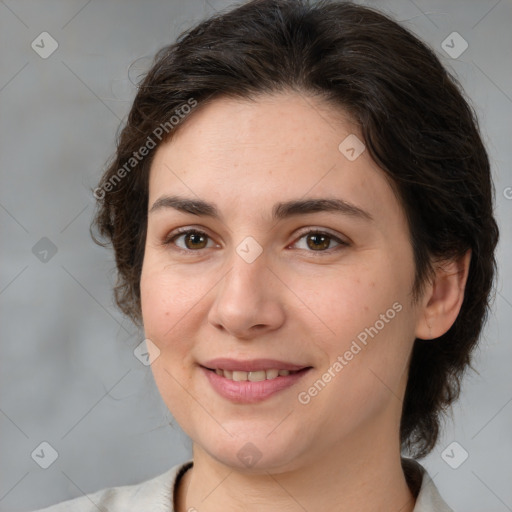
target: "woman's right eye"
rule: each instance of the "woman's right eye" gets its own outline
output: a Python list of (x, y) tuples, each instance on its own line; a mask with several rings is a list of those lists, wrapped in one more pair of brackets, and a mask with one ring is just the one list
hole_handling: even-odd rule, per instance
[[(210, 248), (204, 244), (208, 242), (209, 236), (204, 232), (194, 229), (186, 229), (167, 237), (163, 243), (166, 246), (173, 244), (177, 246), (181, 251), (194, 252), (201, 249)], [(176, 242), (182, 238), (182, 245)], [(214, 247), (216, 245), (211, 241)]]

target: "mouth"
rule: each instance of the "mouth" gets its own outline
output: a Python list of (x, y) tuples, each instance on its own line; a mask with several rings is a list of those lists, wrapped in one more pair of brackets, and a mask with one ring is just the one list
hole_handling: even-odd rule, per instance
[(232, 402), (249, 404), (262, 401), (298, 383), (306, 373), (311, 370), (313, 366), (303, 366), (274, 360), (264, 359), (245, 361), (237, 361), (230, 359), (217, 359), (199, 366), (214, 391), (224, 398)]

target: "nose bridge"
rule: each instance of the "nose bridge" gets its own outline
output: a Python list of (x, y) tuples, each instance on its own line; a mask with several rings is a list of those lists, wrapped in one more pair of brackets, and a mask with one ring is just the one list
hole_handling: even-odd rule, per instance
[(283, 308), (279, 301), (278, 293), (272, 282), (272, 273), (268, 268), (269, 259), (262, 246), (252, 237), (247, 237), (235, 247), (230, 259), (230, 268), (220, 283), (215, 294), (215, 299), (210, 312), (210, 321), (217, 326), (221, 326), (236, 336), (246, 336), (253, 326), (276, 328), (283, 319)]
[(247, 237), (234, 249), (231, 259), (231, 268), (221, 284), (219, 292), (223, 295), (222, 299), (226, 301), (247, 305), (252, 302), (255, 307), (262, 298), (260, 294), (265, 293), (270, 273), (267, 267), (268, 261), (268, 254), (264, 253), (263, 248), (253, 237)]

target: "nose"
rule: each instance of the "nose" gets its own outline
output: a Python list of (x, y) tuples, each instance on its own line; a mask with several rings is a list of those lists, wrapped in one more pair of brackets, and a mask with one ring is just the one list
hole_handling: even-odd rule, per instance
[(218, 329), (222, 330), (234, 337), (242, 339), (251, 339), (277, 329), (283, 324), (285, 319), (284, 296), (283, 284), (275, 275), (274, 271), (269, 268), (265, 251), (254, 261), (250, 262), (246, 261), (235, 252), (232, 259), (233, 263), (230, 269), (221, 280), (214, 290), (215, 297), (209, 312), (208, 321)]

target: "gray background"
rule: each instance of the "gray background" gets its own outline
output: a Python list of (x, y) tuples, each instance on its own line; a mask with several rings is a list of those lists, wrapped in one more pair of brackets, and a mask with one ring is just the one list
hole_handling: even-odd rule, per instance
[[(136, 92), (132, 80), (147, 67), (149, 57), (195, 22), (233, 3), (216, 1), (122, 0), (5, 0), (0, 2), (0, 219), (2, 232), (0, 286), (1, 335), (0, 428), (0, 511), (27, 511), (107, 487), (141, 482), (190, 457), (191, 444), (177, 426), (170, 425), (172, 418), (155, 387), (151, 371), (133, 356), (133, 347), (144, 338), (115, 308), (112, 299), (114, 255), (91, 242), (88, 230), (94, 202), (89, 190), (94, 187), (114, 146), (115, 134)], [(460, 512), (504, 512), (512, 509), (511, 466), (512, 383), (510, 379), (512, 312), (510, 219), (512, 208), (511, 142), (512, 80), (510, 61), (512, 46), (512, 4), (510, 0), (387, 0), (365, 2), (394, 16), (434, 48), (442, 60), (460, 79), (480, 118), (483, 135), (490, 152), (496, 188), (496, 213), (502, 231), (498, 251), (500, 278), (494, 308), (477, 353), (477, 373), (468, 373), (462, 396), (435, 451), (423, 461), (449, 505)], [(470, 456), (458, 469), (453, 469), (442, 459), (443, 450), (455, 440)], [(440, 44), (455, 30), (470, 44), (459, 58), (450, 58)], [(48, 469), (41, 468), (30, 455), (45, 440), (58, 451), (58, 457)], [(50, 57), (43, 59), (30, 46), (46, 30), (60, 45)], [(33, 254), (54, 245), (57, 252), (53, 255)]]

